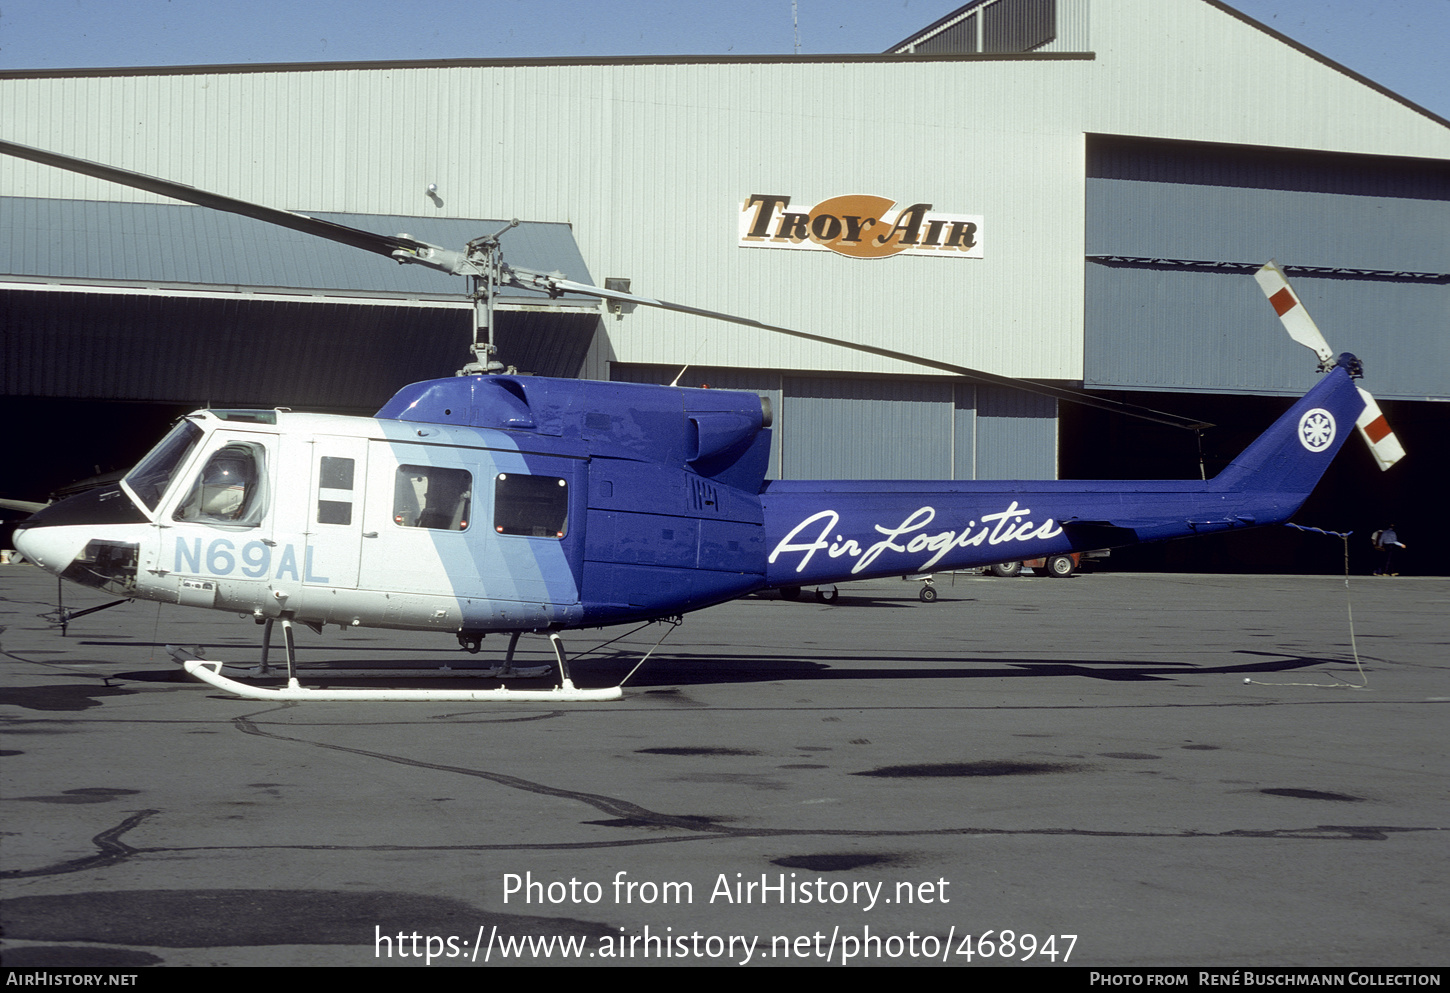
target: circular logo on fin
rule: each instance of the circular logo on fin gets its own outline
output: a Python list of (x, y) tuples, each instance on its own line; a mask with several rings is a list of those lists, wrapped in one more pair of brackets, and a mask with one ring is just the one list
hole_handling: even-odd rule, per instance
[(1333, 415), (1323, 408), (1315, 408), (1306, 412), (1299, 421), (1298, 430), (1299, 441), (1308, 451), (1316, 453), (1324, 451), (1333, 443), (1336, 435), (1336, 425)]

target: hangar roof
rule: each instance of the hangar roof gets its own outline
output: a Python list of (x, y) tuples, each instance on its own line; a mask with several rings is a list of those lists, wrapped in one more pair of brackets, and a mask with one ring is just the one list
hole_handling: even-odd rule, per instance
[[(1071, 18), (1058, 8), (1070, 5), (1074, 0), (970, 0), (964, 4), (887, 49), (886, 54), (924, 56), (976, 54), (1038, 54), (1050, 49), (1062, 50), (1063, 34), (1073, 35)], [(1447, 120), (1374, 81), (1296, 41), (1219, 0), (1201, 0), (1206, 4), (1264, 33), (1314, 60), (1407, 106), (1442, 124), (1450, 124)], [(1085, 40), (1086, 30), (1077, 31)]]

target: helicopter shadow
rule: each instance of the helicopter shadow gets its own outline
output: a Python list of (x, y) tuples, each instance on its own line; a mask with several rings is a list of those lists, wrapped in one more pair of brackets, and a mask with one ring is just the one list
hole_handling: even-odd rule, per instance
[[(1322, 665), (1352, 665), (1349, 659), (1243, 650), (1230, 653), (1237, 661), (1212, 666), (1161, 660), (1047, 659), (1036, 658), (944, 659), (940, 656), (900, 653), (831, 656), (817, 653), (715, 651), (657, 652), (637, 668), (642, 653), (627, 647), (596, 650), (569, 658), (571, 677), (580, 688), (611, 687), (628, 678), (628, 686), (635, 689), (803, 681), (903, 681), (1082, 677), (1111, 682), (1154, 682), (1189, 676), (1250, 676), (1295, 671)], [(498, 660), (461, 654), (458, 650), (355, 645), (312, 648), (299, 662), (299, 678), (325, 681), (331, 687), (375, 685), (380, 677), (397, 684), (413, 681), (442, 689), (451, 683), (479, 685), (469, 670), (489, 670)], [(524, 668), (551, 667), (547, 675), (508, 678), (509, 685), (557, 682), (551, 653), (533, 647), (520, 650), (515, 664)], [(192, 681), (179, 669), (152, 669), (113, 673), (111, 677), (145, 682)], [(229, 665), (256, 665), (257, 656), (234, 643), (198, 646), (231, 657)], [(285, 663), (272, 659), (274, 678), (285, 678)]]
[[(825, 601), (819, 599), (813, 594), (802, 593), (800, 597), (794, 600), (780, 595), (773, 590), (761, 593), (752, 594), (746, 599), (754, 599), (770, 601), (775, 600), (805, 608), (810, 607), (891, 608), (897, 609), (908, 608), (919, 608), (924, 606), (916, 595), (907, 597), (879, 596), (840, 593), (836, 599)], [(970, 598), (951, 598), (965, 601)]]
[[(654, 656), (629, 678), (628, 685), (636, 688), (777, 682), (783, 680), (818, 681), (879, 681), (1078, 677), (1117, 682), (1164, 681), (1186, 676), (1240, 676), (1295, 671), (1321, 665), (1353, 664), (1344, 659), (1299, 655), (1267, 655), (1261, 652), (1233, 652), (1234, 657), (1254, 656), (1255, 660), (1208, 666), (1162, 661), (1077, 660), (1020, 658), (983, 660), (979, 665), (964, 659), (944, 661), (939, 657), (896, 654), (871, 657), (854, 656), (831, 661), (782, 653), (773, 655), (726, 653)], [(572, 662), (576, 682), (604, 685), (624, 678), (639, 659), (624, 656)]]

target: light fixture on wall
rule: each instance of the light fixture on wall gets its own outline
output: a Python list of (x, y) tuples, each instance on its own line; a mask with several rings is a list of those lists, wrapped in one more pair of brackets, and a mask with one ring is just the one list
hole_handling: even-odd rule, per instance
[[(608, 311), (615, 315), (617, 320), (622, 320), (623, 315), (632, 312), (636, 305), (625, 301), (609, 299), (607, 303)], [(604, 284), (604, 289), (624, 293), (628, 293), (630, 289), (630, 280), (627, 278), (607, 277)]]

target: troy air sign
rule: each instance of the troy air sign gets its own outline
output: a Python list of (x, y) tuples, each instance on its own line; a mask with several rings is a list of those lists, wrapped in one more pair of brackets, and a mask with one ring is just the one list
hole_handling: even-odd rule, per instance
[(744, 201), (739, 218), (739, 246), (746, 247), (831, 251), (854, 258), (881, 258), (900, 254), (983, 259), (982, 216), (935, 213), (930, 203), (919, 203), (894, 211), (895, 201), (871, 195), (846, 195), (834, 197), (808, 207), (790, 208), (790, 196), (753, 194)]

